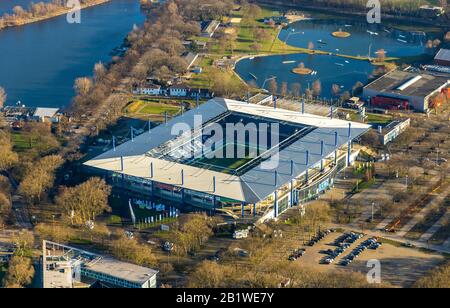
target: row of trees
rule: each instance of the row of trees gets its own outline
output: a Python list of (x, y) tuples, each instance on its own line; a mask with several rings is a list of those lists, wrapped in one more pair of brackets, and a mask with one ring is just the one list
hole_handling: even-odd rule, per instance
[(73, 101), (72, 108), (75, 113), (86, 114), (98, 112), (100, 106), (111, 100), (107, 105), (116, 104), (115, 112), (109, 112), (104, 115), (105, 119), (97, 122), (99, 130), (116, 119), (121, 108), (128, 102), (127, 97), (112, 93), (130, 89), (134, 84), (141, 82), (150, 76), (165, 84), (174, 77), (186, 71), (187, 63), (180, 55), (186, 50), (182, 42), (192, 36), (200, 33), (199, 21), (220, 18), (229, 12), (232, 7), (232, 0), (218, 1), (211, 0), (191, 1), (169, 1), (152, 14), (152, 18), (147, 20), (141, 28), (136, 27), (131, 31), (126, 40), (128, 50), (123, 58), (114, 57), (113, 62), (107, 66), (101, 63), (97, 64), (94, 69), (94, 74), (92, 78), (83, 77), (76, 80), (74, 85), (77, 95)]
[(439, 267), (432, 271), (426, 276), (421, 278), (414, 284), (413, 288), (450, 288), (450, 262), (447, 263)]
[[(321, 97), (323, 89), (321, 80), (315, 80), (312, 84), (312, 86), (307, 88), (303, 90), (301, 83), (293, 83), (289, 84), (286, 82), (282, 82), (280, 85), (275, 79), (271, 79), (267, 84), (269, 92), (275, 95), (279, 95), (282, 97), (291, 97), (296, 98), (300, 97), (303, 93), (308, 99), (312, 99), (314, 97)], [(337, 84), (333, 84), (331, 87), (331, 93), (333, 97), (338, 98), (342, 101), (349, 99), (353, 95), (357, 93), (362, 90), (363, 84), (360, 82), (356, 82), (352, 89), (351, 93), (348, 91), (342, 91), (341, 87)]]
[(34, 277), (35, 271), (31, 257), (31, 251), (35, 241), (33, 233), (30, 231), (25, 230), (17, 233), (12, 239), (16, 249), (14, 254), (8, 264), (8, 268), (5, 276), (2, 282), (3, 287), (8, 288), (22, 288), (30, 285)]
[(37, 162), (29, 167), (26, 173), (24, 178), (20, 184), (18, 192), (26, 198), (29, 203), (40, 202), (43, 194), (53, 187), (55, 176), (56, 170), (60, 168), (64, 162), (61, 156), (57, 155), (50, 155), (42, 158)]
[[(24, 8), (21, 6), (15, 6), (12, 11), (12, 14), (6, 13), (2, 16), (0, 16), (0, 29), (5, 27), (10, 26), (20, 25), (32, 20), (52, 16), (62, 10), (69, 10), (66, 6), (67, 0), (51, 0), (53, 1), (46, 2), (30, 3), (29, 8)], [(97, 2), (99, 0), (78, 0), (82, 6), (87, 5)]]
[[(367, 0), (291, 0), (289, 1), (283, 1), (283, 3), (295, 5), (306, 5), (319, 7), (343, 9), (347, 9), (350, 11), (367, 12)], [(420, 10), (420, 6), (423, 5), (423, 1), (399, 0), (383, 0), (381, 8), (383, 13), (397, 16), (400, 15), (405, 15), (422, 17), (423, 16)], [(442, 7), (447, 8), (447, 0), (440, 0), (439, 2)], [(262, 0), (261, 2), (270, 2), (268, 1)]]
[(210, 261), (203, 261), (191, 274), (188, 279), (188, 287), (195, 288), (279, 288), (283, 282), (289, 282), (288, 287), (299, 288), (370, 288), (379, 287), (372, 284), (368, 284), (365, 275), (355, 272), (320, 272), (316, 270), (306, 268), (299, 263), (295, 262), (279, 261), (280, 262), (270, 261), (262, 262), (255, 267), (225, 265)]
[(182, 221), (180, 221), (178, 227), (171, 232), (170, 236), (170, 240), (174, 243), (175, 247), (175, 251), (177, 255), (182, 256), (186, 255), (189, 252), (193, 252), (198, 250), (213, 234), (212, 230), (213, 226), (211, 218), (210, 218), (204, 214), (193, 214), (184, 216)]

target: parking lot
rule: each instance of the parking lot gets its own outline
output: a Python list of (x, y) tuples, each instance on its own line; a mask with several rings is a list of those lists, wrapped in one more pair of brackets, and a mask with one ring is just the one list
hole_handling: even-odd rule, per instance
[[(441, 264), (446, 259), (438, 254), (433, 254), (421, 251), (416, 249), (404, 247), (390, 243), (385, 243), (375, 244), (383, 241), (366, 235), (360, 235), (356, 232), (354, 237), (344, 237), (344, 233), (340, 232), (331, 232), (313, 246), (301, 246), (295, 249), (305, 248), (303, 255), (293, 262), (299, 262), (309, 268), (323, 272), (330, 271), (357, 271), (365, 274), (371, 269), (367, 267), (367, 262), (374, 259), (380, 261), (381, 265), (381, 277), (383, 282), (387, 282), (397, 287), (406, 287), (410, 286), (420, 277), (437, 265)], [(327, 261), (332, 256), (333, 262), (327, 262)], [(332, 253), (340, 252), (333, 257)], [(342, 247), (342, 251), (338, 249)]]

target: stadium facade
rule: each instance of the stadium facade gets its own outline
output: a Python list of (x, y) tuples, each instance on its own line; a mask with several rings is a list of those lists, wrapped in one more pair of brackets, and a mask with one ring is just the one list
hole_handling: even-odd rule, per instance
[[(85, 163), (90, 170), (107, 178), (113, 186), (140, 198), (160, 201), (182, 209), (194, 207), (212, 211), (222, 211), (236, 218), (242, 217), (275, 218), (292, 206), (302, 204), (317, 197), (333, 186), (335, 176), (354, 161), (356, 155), (352, 148), (352, 141), (369, 130), (371, 126), (361, 123), (351, 122), (220, 98), (216, 98), (116, 147)], [(228, 137), (231, 126), (233, 136), (245, 136), (245, 141), (231, 142), (223, 136), (216, 139), (214, 146), (206, 146), (212, 135), (217, 135), (218, 128), (224, 128)], [(226, 155), (220, 157), (219, 153), (233, 153), (237, 158)], [(250, 136), (258, 136), (255, 142)], [(264, 123), (269, 130), (263, 130)], [(275, 127), (277, 137), (273, 138)], [(195, 155), (185, 155), (190, 151)], [(188, 128), (179, 133), (182, 127)]]

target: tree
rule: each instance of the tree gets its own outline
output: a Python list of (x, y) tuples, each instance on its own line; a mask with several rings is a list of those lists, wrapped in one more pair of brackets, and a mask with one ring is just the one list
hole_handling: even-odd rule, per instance
[(275, 79), (271, 79), (268, 83), (268, 91), (272, 94), (274, 95), (277, 94), (278, 90), (278, 85), (276, 80)]
[(12, 238), (13, 242), (15, 245), (16, 249), (15, 254), (19, 256), (23, 256), (27, 254), (33, 247), (35, 239), (34, 238), (34, 234), (30, 231), (26, 230), (22, 230)]
[(334, 96), (338, 96), (341, 90), (340, 86), (337, 84), (333, 84), (332, 87), (332, 93)]
[(101, 62), (99, 62), (95, 64), (94, 69), (94, 81), (97, 82), (101, 81), (106, 75), (107, 73), (107, 71), (103, 63)]
[(314, 97), (315, 96), (320, 96), (322, 91), (322, 85), (320, 80), (315, 80), (313, 83), (313, 89), (312, 89)]
[(35, 272), (30, 258), (15, 255), (11, 259), (9, 263), (8, 270), (4, 279), (3, 285), (7, 288), (21, 288), (29, 285), (32, 281)]
[(11, 212), (11, 202), (9, 198), (2, 192), (0, 190), (0, 227), (2, 227), (5, 223), (7, 219)]
[(450, 263), (446, 263), (446, 264), (437, 268), (432, 271), (426, 276), (421, 278), (414, 284), (413, 288), (450, 288)]
[(26, 197), (29, 202), (31, 203), (37, 200), (40, 201), (43, 193), (49, 189), (53, 186), (54, 179), (56, 170), (64, 163), (63, 159), (58, 155), (52, 155), (44, 157), (40, 160), (28, 170), (24, 178), (20, 184), (18, 189), (19, 193)]
[(113, 241), (110, 248), (111, 253), (117, 258), (121, 260), (134, 263), (138, 265), (147, 266), (154, 266), (156, 262), (156, 259), (149, 247), (140, 244), (134, 239), (129, 239), (125, 236), (121, 236), (118, 240)]
[(283, 97), (287, 96), (288, 92), (288, 86), (287, 82), (282, 82), (281, 88), (280, 91), (280, 95)]
[(68, 188), (63, 188), (56, 199), (57, 204), (63, 209), (67, 219), (71, 221), (71, 225), (84, 225), (89, 221), (95, 221), (96, 217), (106, 211), (110, 211), (110, 208), (108, 204), (108, 198), (111, 192), (111, 188), (103, 179), (97, 178), (92, 178), (87, 181), (77, 186)]
[(2, 108), (3, 107), (5, 102), (6, 102), (7, 97), (6, 90), (5, 92), (4, 88), (0, 87), (0, 108)]
[(207, 261), (203, 261), (194, 271), (189, 277), (188, 284), (188, 288), (218, 288), (224, 285), (225, 278), (226, 274), (224, 270), (224, 267), (220, 265), (215, 262)]
[(92, 88), (92, 80), (86, 77), (80, 77), (75, 80), (74, 88), (77, 94), (83, 96), (87, 96), (91, 90)]
[(212, 228), (209, 223), (209, 219), (206, 215), (198, 214), (193, 214), (184, 216), (184, 221), (181, 221), (181, 226), (176, 230), (172, 231), (172, 240), (175, 245), (175, 250), (178, 255), (185, 255), (189, 252), (198, 250), (209, 238), (212, 234)]
[(9, 169), (15, 164), (18, 162), (18, 158), (17, 154), (13, 151), (13, 148), (11, 142), (9, 133), (3, 130), (0, 130), (0, 171), (4, 171)]
[(296, 98), (300, 97), (301, 93), (301, 84), (299, 83), (293, 83), (291, 86), (291, 92), (293, 97)]

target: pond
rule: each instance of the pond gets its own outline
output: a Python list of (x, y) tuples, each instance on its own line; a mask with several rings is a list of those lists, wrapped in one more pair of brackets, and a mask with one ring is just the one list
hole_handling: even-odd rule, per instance
[[(288, 89), (292, 89), (294, 84), (300, 84), (302, 93), (309, 88), (311, 89), (313, 84), (316, 80), (320, 80), (322, 86), (322, 90), (320, 96), (329, 99), (334, 98), (346, 91), (352, 92), (353, 87), (358, 81), (366, 84), (370, 76), (376, 68), (367, 61), (354, 60), (335, 56), (321, 55), (293, 54), (291, 55), (281, 55), (262, 57), (249, 58), (239, 61), (235, 69), (239, 76), (245, 81), (250, 84), (267, 89), (269, 84), (268, 80), (275, 77), (278, 85), (279, 90), (283, 82), (288, 83)], [(305, 67), (315, 71), (313, 74), (305, 75), (299, 75), (292, 72), (294, 68), (298, 67), (300, 63), (304, 63)], [(333, 92), (332, 88), (334, 84), (339, 85), (339, 93)]]
[[(303, 48), (307, 48), (312, 43), (315, 49), (340, 54), (366, 57), (370, 54), (373, 58), (377, 56), (377, 50), (384, 49), (387, 57), (394, 57), (415, 56), (428, 53), (433, 53), (435, 49), (426, 48), (426, 42), (431, 39), (432, 40), (441, 36), (438, 32), (431, 34), (420, 31), (403, 31), (381, 24), (370, 24), (358, 20), (334, 19), (316, 19), (306, 20), (294, 23), (280, 32), (279, 38), (290, 45)], [(351, 36), (346, 38), (338, 38), (333, 36), (332, 33), (340, 30), (351, 34)]]

